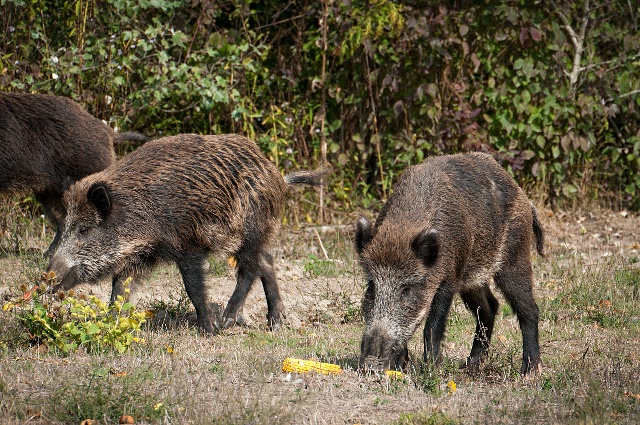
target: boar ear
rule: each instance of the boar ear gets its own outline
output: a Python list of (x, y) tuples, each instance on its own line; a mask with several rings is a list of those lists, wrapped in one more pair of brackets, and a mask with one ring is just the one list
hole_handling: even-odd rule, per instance
[(89, 202), (93, 204), (99, 211), (103, 219), (107, 217), (111, 209), (111, 201), (110, 190), (106, 183), (102, 182), (97, 182), (92, 185), (89, 189), (87, 193), (87, 197)]
[(411, 243), (411, 247), (416, 256), (422, 260), (426, 267), (430, 267), (437, 261), (439, 253), (439, 236), (436, 230), (432, 229), (425, 229), (414, 237)]
[(362, 253), (363, 249), (369, 244), (373, 237), (373, 234), (371, 226), (371, 222), (366, 219), (365, 217), (361, 217), (356, 224), (355, 247), (358, 254)]

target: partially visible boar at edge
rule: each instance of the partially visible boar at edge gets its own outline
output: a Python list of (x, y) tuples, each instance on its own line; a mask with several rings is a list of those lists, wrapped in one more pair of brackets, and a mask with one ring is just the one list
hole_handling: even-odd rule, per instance
[(408, 359), (407, 343), (425, 317), (424, 340), (424, 361), (438, 363), (441, 359), (440, 347), (453, 296), (459, 293), (466, 306), (476, 318), (477, 325), (470, 355), (467, 360), (468, 367), (478, 368), (486, 354), (499, 304), (489, 287), (492, 278), (518, 317), (523, 339), (522, 375), (540, 369), (541, 361), (538, 337), (539, 311), (532, 292), (531, 246), (534, 242), (541, 256), (544, 242), (543, 231), (534, 208), (523, 191), (492, 157), (479, 153), (472, 153), (428, 158), (424, 163), (407, 169), (396, 184), (392, 195), (382, 209), (374, 226), (364, 217), (356, 223), (355, 245), (367, 282), (362, 307), (365, 320), (365, 329), (361, 345), (360, 367), (371, 370), (402, 369)]
[(57, 244), (61, 233), (60, 226), (64, 223), (65, 212), (62, 202), (62, 194), (72, 183), (86, 176), (102, 170), (115, 161), (113, 143), (122, 140), (147, 140), (144, 136), (134, 133), (116, 133), (106, 124), (83, 110), (79, 104), (67, 98), (50, 95), (7, 93), (0, 93), (0, 193), (16, 193), (33, 192), (36, 198), (43, 206), (47, 216), (57, 230), (54, 240), (48, 249), (46, 255), (50, 255)]
[[(269, 327), (278, 329), (284, 317), (284, 309), (277, 284), (273, 260), (266, 247), (280, 224), (287, 184), (303, 184), (320, 185), (327, 174), (325, 170), (291, 173), (283, 178), (274, 164), (265, 158), (253, 141), (238, 135), (205, 136), (193, 135), (179, 135), (150, 141), (115, 164), (76, 183), (64, 194), (64, 203), (68, 213), (61, 241), (47, 268), (58, 275), (60, 288), (67, 289), (81, 282), (94, 282), (105, 277), (113, 276), (111, 302), (123, 292), (123, 280), (150, 269), (159, 262), (172, 261), (177, 264), (187, 293), (196, 310), (198, 325), (206, 331), (214, 333), (220, 328), (234, 325), (239, 318), (248, 292), (257, 279), (261, 280), (267, 300)], [(205, 286), (206, 258), (211, 252), (235, 256), (237, 263), (237, 284), (223, 314), (223, 323), (218, 323), (209, 310)]]

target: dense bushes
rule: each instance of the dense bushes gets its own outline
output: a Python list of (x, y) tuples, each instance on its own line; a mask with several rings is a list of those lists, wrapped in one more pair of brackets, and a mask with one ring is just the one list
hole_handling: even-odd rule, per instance
[(47, 92), (70, 96), (84, 103), (91, 112), (116, 126), (156, 134), (187, 132), (240, 132), (256, 139), (271, 159), (284, 169), (323, 162), (324, 158), (339, 165), (329, 201), (340, 208), (369, 207), (374, 199), (385, 198), (393, 181), (405, 168), (432, 154), (476, 150), (492, 151), (524, 186), (541, 188), (551, 202), (606, 195), (626, 207), (640, 208), (640, 27), (640, 7), (632, 2), (557, 1), (451, 2), (393, 2), (386, 0), (294, 0), (289, 2), (130, 0), (69, 0), (63, 3), (51, 1), (3, 0), (0, 9), (0, 83), (5, 90)]

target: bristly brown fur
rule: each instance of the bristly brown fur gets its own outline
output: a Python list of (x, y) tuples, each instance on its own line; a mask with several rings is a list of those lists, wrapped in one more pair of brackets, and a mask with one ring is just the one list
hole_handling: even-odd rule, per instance
[[(47, 215), (57, 229), (64, 221), (65, 211), (62, 205), (62, 193), (74, 182), (86, 176), (102, 170), (113, 163), (115, 159), (113, 144), (115, 140), (130, 137), (135, 133), (117, 134), (107, 125), (82, 109), (76, 102), (63, 97), (48, 95), (9, 93), (0, 93), (0, 192), (34, 192), (36, 198), (44, 207)], [(60, 229), (56, 237), (46, 253), (50, 254), (59, 241)]]
[[(306, 172), (283, 179), (274, 163), (267, 160), (253, 141), (238, 135), (201, 136), (192, 134), (167, 137), (150, 141), (112, 166), (78, 182), (64, 195), (65, 205), (69, 213), (61, 244), (51, 261), (50, 268), (61, 276), (63, 288), (84, 281), (92, 282), (113, 274), (112, 302), (122, 290), (122, 282), (127, 276), (152, 267), (159, 261), (175, 261), (180, 269), (188, 295), (195, 306), (200, 326), (210, 332), (235, 324), (240, 318), (247, 293), (257, 278), (261, 280), (267, 297), (269, 326), (277, 328), (284, 317), (284, 310), (276, 280), (272, 257), (266, 248), (279, 225), (286, 191), (285, 179), (295, 184), (318, 181), (327, 175), (322, 171)], [(203, 273), (206, 256), (211, 252), (234, 256), (238, 265), (237, 286), (224, 312), (223, 323), (217, 323), (207, 308)]]

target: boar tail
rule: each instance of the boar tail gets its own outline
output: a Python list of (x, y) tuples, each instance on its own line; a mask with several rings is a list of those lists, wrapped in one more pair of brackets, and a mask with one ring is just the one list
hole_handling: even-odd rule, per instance
[(543, 256), (544, 240), (544, 234), (543, 229), (538, 217), (536, 209), (533, 204), (531, 204), (533, 223), (533, 231), (535, 236), (536, 242), (536, 249), (539, 255)]
[(137, 144), (142, 144), (150, 139), (143, 134), (135, 132), (116, 132), (114, 142), (117, 146), (117, 144), (122, 144), (126, 142), (134, 142)]
[(291, 185), (301, 185), (322, 186), (326, 184), (326, 177), (332, 172), (331, 168), (327, 168), (323, 167), (316, 170), (310, 171), (300, 171), (294, 172), (287, 174), (284, 178), (286, 184)]

